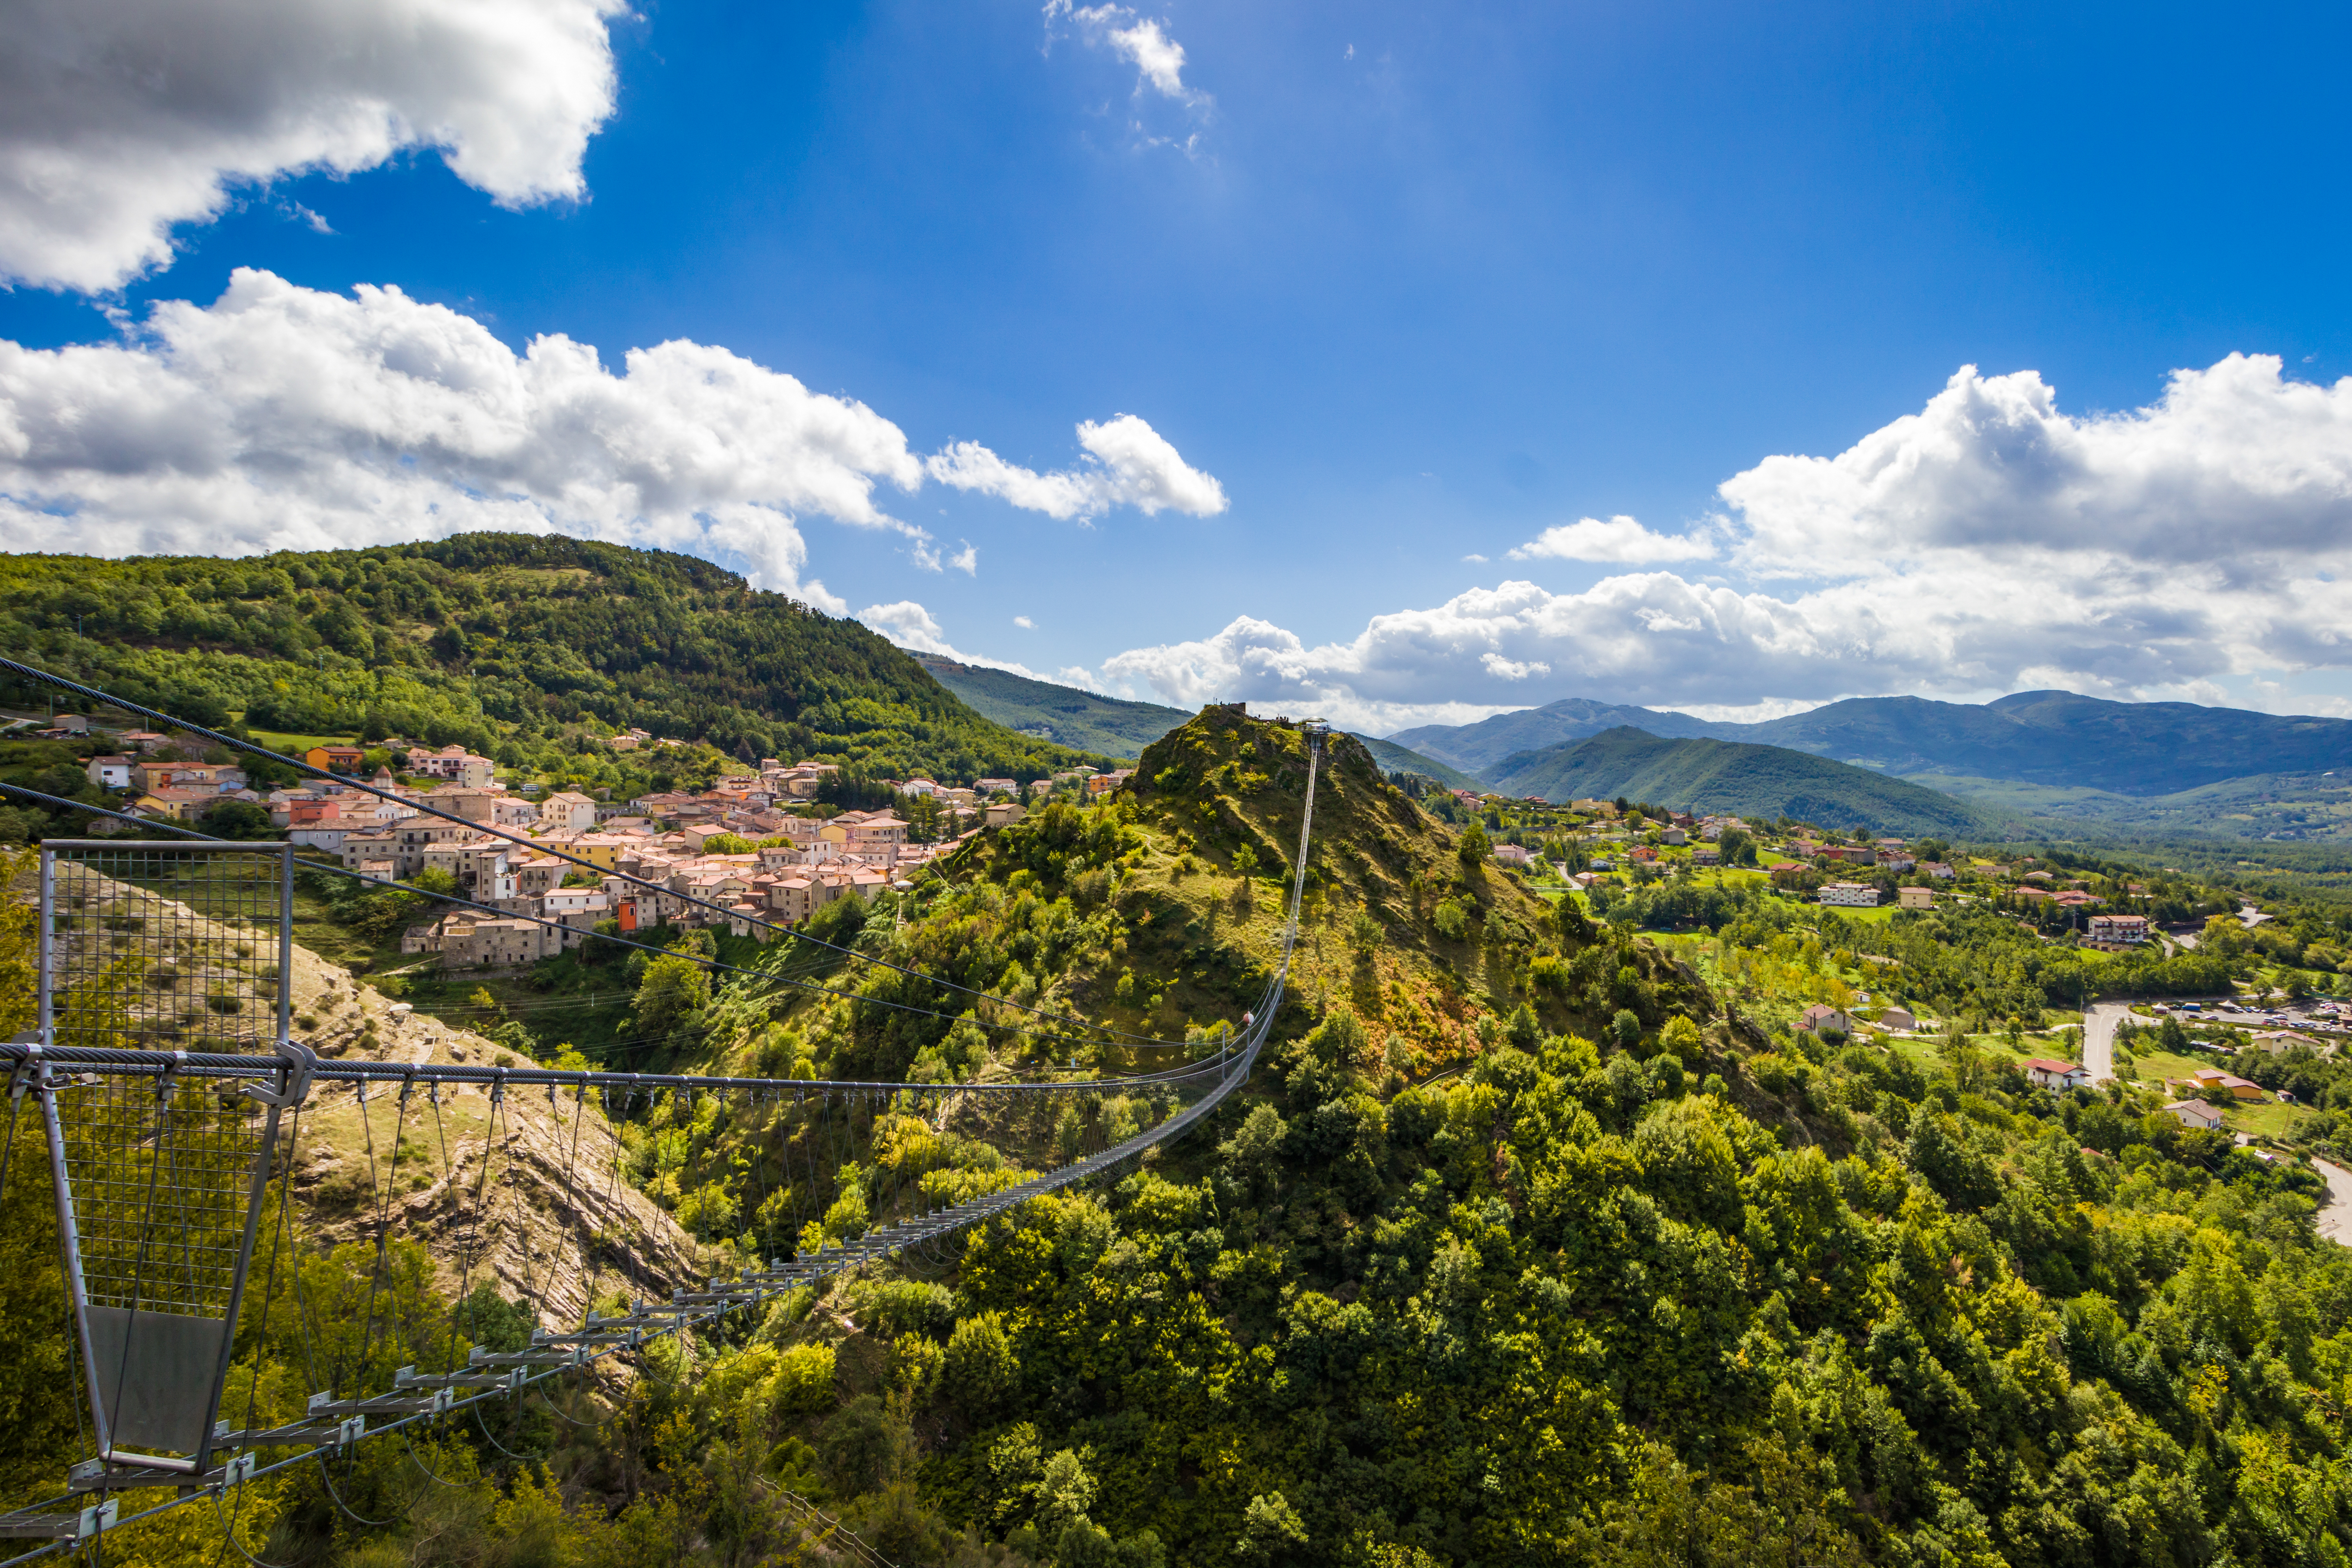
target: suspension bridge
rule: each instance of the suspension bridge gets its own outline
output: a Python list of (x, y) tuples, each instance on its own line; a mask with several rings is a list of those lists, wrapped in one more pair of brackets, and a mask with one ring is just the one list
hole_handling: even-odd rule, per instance
[[(947, 1083), (821, 1080), (323, 1057), (295, 1037), (294, 891), (298, 869), (404, 886), (298, 857), (292, 845), (233, 843), (180, 827), (165, 842), (116, 837), (46, 842), (39, 847), (34, 1027), (0, 1045), (11, 1110), (0, 1153), (0, 1195), (14, 1160), (46, 1160), (84, 1455), (48, 1500), (0, 1515), (0, 1538), (30, 1544), (0, 1567), (98, 1546), (110, 1531), (183, 1507), (231, 1505), (257, 1479), (316, 1463), (333, 1496), (332, 1464), (363, 1443), (420, 1432), (569, 1378), (816, 1282), (883, 1260), (941, 1262), (960, 1233), (1048, 1193), (1104, 1178), (1206, 1119), (1248, 1078), (1280, 1012), (1298, 928), (1327, 726), (1308, 721), (1304, 807), (1274, 962), (1256, 1002), (1214, 1046), (1139, 1037), (793, 931), (774, 957), (746, 967), (693, 957), (739, 983), (838, 997), (946, 1021), (986, 1004), (995, 1029), (1065, 1050), (1087, 1042), (1130, 1053), (1173, 1049), (1198, 1058), (1131, 1075)], [(322, 1386), (294, 1420), (258, 1422), (253, 1378), (242, 1413), (228, 1397), (241, 1324), (256, 1279), (262, 1325), (298, 1241), (290, 1182), (320, 1117), (355, 1108), (368, 1158), (365, 1231), (380, 1278), (403, 1211), (397, 1185), (411, 1119), (433, 1125), (444, 1163), (437, 1188), (457, 1184), (447, 1130), (462, 1101), (483, 1132), (473, 1191), (452, 1193), (459, 1303), (500, 1219), (490, 1181), (494, 1148), (529, 1097), (568, 1135), (559, 1206), (579, 1213), (579, 1142), (592, 1100), (609, 1126), (659, 1098), (708, 1111), (713, 1102), (772, 1134), (782, 1156), (780, 1200), (758, 1205), (761, 1257), (732, 1278), (579, 1315), (576, 1328), (536, 1327), (522, 1349), (475, 1347), (446, 1370), (370, 1372), (379, 1279), (371, 1279), (362, 1345), (349, 1368), (313, 1369)], [(1006, 1172), (966, 1195), (950, 1184), (877, 1178), (880, 1152), (919, 1129), (986, 1145)], [(194, 737), (320, 776), (308, 763), (11, 659), (0, 668)], [(811, 976), (853, 965), (891, 971), (939, 987), (946, 1008), (872, 997)], [(825, 1226), (825, 1194), (848, 1173), (870, 1187), (871, 1223)], [(403, 805), (548, 855), (545, 844), (417, 802)], [(389, 1170), (378, 1172), (373, 1104), (394, 1101)], [(2, 784), (5, 795), (87, 813), (89, 805)], [(169, 1495), (126, 1513), (123, 1496)], [(617, 1137), (603, 1179), (620, 1181)], [(519, 917), (461, 897), (442, 901)], [(590, 938), (653, 952), (625, 935)], [(582, 1267), (593, 1243), (571, 1237)]]

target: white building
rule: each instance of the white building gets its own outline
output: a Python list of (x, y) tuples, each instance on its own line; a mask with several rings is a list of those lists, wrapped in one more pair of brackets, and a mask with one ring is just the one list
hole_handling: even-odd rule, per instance
[(2048, 1058), (2028, 1058), (2020, 1064), (2031, 1082), (2056, 1092), (2088, 1084), (2091, 1080), (2087, 1068), (2078, 1064)]
[(1879, 904), (1879, 893), (1874, 886), (1845, 882), (1825, 884), (1820, 890), (1819, 902), (1825, 905), (1874, 908)]
[(2128, 914), (2101, 914), (2092, 916), (2088, 922), (2087, 939), (2094, 943), (2112, 943), (2121, 945), (2139, 945), (2147, 942), (2150, 932), (2149, 921), (2146, 916)]
[(539, 823), (543, 829), (571, 832), (590, 831), (595, 825), (596, 805), (591, 798), (578, 792), (565, 791), (551, 795), (539, 804)]

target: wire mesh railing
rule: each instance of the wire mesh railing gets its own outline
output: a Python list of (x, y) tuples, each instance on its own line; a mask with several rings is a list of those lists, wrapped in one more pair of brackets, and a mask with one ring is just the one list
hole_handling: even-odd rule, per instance
[[(285, 1092), (176, 1070), (190, 1047), (216, 1058), (248, 1063), (257, 1079), (286, 1074), (291, 929), (291, 847), (68, 841), (44, 844), (39, 858), (36, 1030), (17, 1058), (39, 1099), (60, 1232), (60, 1261), (74, 1326), (72, 1351), (100, 1463), (205, 1470)], [(66, 1070), (57, 1055), (132, 1055), (152, 1065), (146, 1074)]]
[(292, 846), (99, 841), (46, 843), (40, 856), (44, 992), (50, 1000), (45, 1043), (226, 1053), (271, 1051), (284, 1037), (292, 950)]

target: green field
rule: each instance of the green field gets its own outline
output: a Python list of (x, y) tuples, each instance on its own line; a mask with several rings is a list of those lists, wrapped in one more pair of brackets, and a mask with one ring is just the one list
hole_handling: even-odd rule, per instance
[(312, 747), (326, 745), (354, 745), (360, 743), (354, 735), (318, 735), (298, 734), (259, 730), (249, 730), (250, 737), (256, 743), (284, 754), (299, 759)]
[(2231, 1131), (2285, 1142), (2293, 1137), (2295, 1124), (2305, 1114), (2303, 1108), (2273, 1102), (2258, 1103), (2242, 1102), (2230, 1107), (2225, 1115), (2225, 1125)]

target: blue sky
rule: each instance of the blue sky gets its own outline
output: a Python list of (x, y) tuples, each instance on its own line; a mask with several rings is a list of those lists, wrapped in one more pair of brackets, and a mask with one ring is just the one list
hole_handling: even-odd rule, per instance
[[(1580, 695), (1758, 712), (1868, 690), (1978, 697), (2027, 684), (2341, 711), (2348, 686), (2333, 642), (2352, 456), (2340, 101), (2327, 75), (2347, 43), (2341, 9), (1790, 5), (1641, 7), (1175, 5), (1057, 13), (1022, 3), (850, 7), (649, 5), (597, 22), (611, 73), (610, 112), (578, 111), (580, 199), (540, 200), (432, 145), (268, 155), (219, 153), (226, 210), (174, 226), (172, 255), (121, 282), (39, 283), (51, 216), (20, 195), (0, 336), (34, 352), (80, 343), (168, 368), (194, 353), (148, 315), (159, 300), (211, 309), (243, 268), (331, 296), (374, 284), (472, 318), (517, 354), (544, 333), (594, 346), (616, 374), (627, 351), (678, 339), (723, 350), (887, 419), (916, 458), (968, 440), (1038, 474), (1089, 472), (1075, 427), (1133, 415), (1223, 491), (1223, 510), (1140, 509), (1115, 489), (1092, 518), (1058, 517), (945, 482), (877, 480), (872, 507), (927, 540), (779, 489), (806, 582), (904, 637), (1171, 701), (1234, 694), (1394, 724)], [(97, 548), (257, 548), (295, 535), (157, 480), (126, 495), (36, 444), (0, 484), (15, 548), (58, 548), (35, 518), (78, 511)], [(1942, 479), (1864, 497), (1825, 464), (1877, 435), (1892, 466), (1950, 459)], [(557, 141), (562, 116), (521, 91), (457, 115), (459, 148), (489, 145), (501, 112)], [(2020, 626), (1942, 619), (1950, 599), (2037, 602)], [(358, 539), (446, 528), (399, 507), (331, 525)], [(0, 130), (21, 147), (85, 146), (20, 107)], [(2011, 441), (2066, 448), (2058, 479), (2019, 482)], [(0, 378), (37, 437), (63, 395)], [(2207, 381), (2165, 403), (2171, 372), (2210, 373), (2234, 354), (2279, 358)], [(651, 532), (761, 570), (729, 533)], [(1642, 526), (1589, 529), (1528, 554), (1547, 530), (1624, 515)], [(498, 480), (564, 525), (563, 501), (511, 476)], [(425, 122), (393, 86), (347, 89)], [(497, 0), (546, 22), (583, 5)], [(576, 28), (562, 71), (593, 72)], [(1986, 464), (2024, 488), (1987, 500)], [(1658, 535), (1712, 542), (1677, 560)]]

